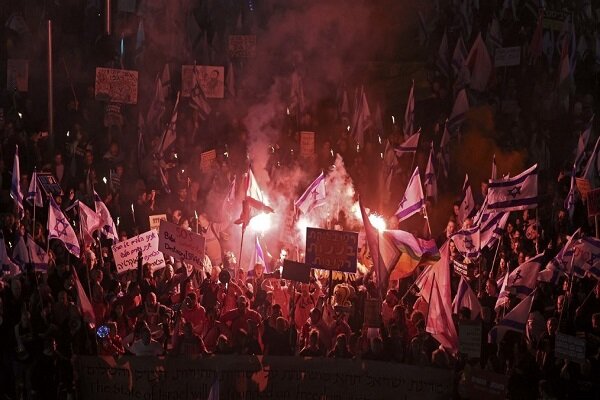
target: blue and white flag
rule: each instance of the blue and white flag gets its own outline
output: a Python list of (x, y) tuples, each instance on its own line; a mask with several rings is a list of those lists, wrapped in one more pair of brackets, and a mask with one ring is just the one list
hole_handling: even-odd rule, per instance
[(537, 179), (538, 175), (537, 168), (537, 163), (517, 176), (506, 179), (496, 180), (490, 181), (488, 189), (488, 202), (487, 209), (490, 211), (515, 211), (528, 209), (537, 207), (538, 201), (538, 196)]
[(461, 308), (468, 308), (471, 312), (471, 320), (475, 320), (478, 316), (482, 315), (482, 308), (477, 296), (463, 277), (461, 276), (459, 285), (457, 289), (457, 292), (453, 300), (452, 305), (453, 314), (458, 314)]
[(397, 210), (395, 214), (399, 222), (408, 218), (421, 210), (425, 204), (421, 181), (418, 167), (416, 167), (409, 181), (403, 197), (400, 202)]
[(497, 308), (508, 300), (510, 293), (513, 293), (518, 298), (523, 298), (533, 292), (538, 282), (538, 275), (544, 264), (546, 254), (542, 253), (524, 262), (509, 274), (507, 283), (500, 293), (498, 299), (496, 306)]
[(364, 145), (364, 139), (366, 131), (372, 126), (372, 120), (368, 103), (365, 91), (361, 87), (360, 99), (354, 114), (352, 128), (354, 139), (361, 147)]
[(415, 133), (402, 143), (398, 146), (400, 147), (394, 149), (395, 153), (399, 156), (403, 153), (412, 153), (416, 152), (418, 148), (421, 131)]
[(42, 191), (40, 186), (37, 181), (37, 173), (35, 170), (32, 175), (27, 195), (26, 200), (38, 207), (43, 207), (43, 202)]
[(568, 237), (567, 241), (554, 258), (547, 264), (545, 268), (538, 276), (538, 281), (549, 282), (554, 284), (558, 284), (559, 278), (573, 272), (573, 266), (572, 262), (575, 254), (574, 244), (580, 239), (581, 232), (581, 228), (578, 228), (572, 235)]
[(447, 122), (448, 131), (452, 134), (456, 134), (460, 128), (466, 117), (466, 115), (469, 110), (469, 104), (467, 94), (465, 89), (461, 89), (458, 93), (456, 97), (454, 105), (451, 113)]
[(100, 227), (101, 233), (105, 235), (108, 239), (112, 239), (114, 244), (119, 241), (118, 232), (114, 222), (110, 213), (106, 205), (100, 198), (96, 191), (94, 191), (94, 200), (96, 212), (100, 217)]
[(433, 160), (434, 155), (433, 142), (432, 142), (429, 156), (425, 174), (425, 179), (424, 183), (425, 187), (425, 193), (428, 198), (433, 198), (434, 202), (437, 202), (438, 193), (437, 186), (437, 180), (434, 167)]
[(412, 136), (414, 132), (414, 121), (415, 117), (414, 108), (415, 104), (414, 93), (414, 79), (410, 90), (405, 111), (404, 120), (403, 131), (405, 140)]
[(488, 335), (488, 343), (500, 343), (507, 331), (513, 331), (521, 333), (524, 333), (531, 308), (533, 300), (533, 292), (524, 299), (507, 314), (505, 316), (498, 324), (491, 329)]
[(16, 145), (13, 167), (12, 173), (10, 195), (16, 205), (18, 213), (19, 219), (22, 219), (24, 215), (23, 196), (20, 185), (20, 181), (21, 177), (20, 172), (20, 166), (18, 149), (18, 145)]
[(593, 237), (583, 237), (575, 242), (573, 245), (573, 258), (571, 263), (573, 267), (572, 272), (575, 276), (582, 277), (587, 273), (591, 274), (598, 279), (600, 279), (600, 240)]
[(325, 204), (326, 195), (325, 180), (325, 176), (322, 171), (321, 174), (312, 182), (299, 199), (295, 201), (294, 205), (298, 209), (304, 214), (308, 214), (311, 210), (324, 204)]
[(179, 96), (178, 92), (177, 98), (171, 118), (171, 119), (164, 132), (159, 145), (157, 152), (161, 157), (170, 146), (175, 143), (176, 139), (176, 135), (178, 114)]
[(475, 258), (479, 256), (481, 248), (481, 244), (480, 233), (479, 227), (471, 227), (473, 228), (465, 229), (461, 230), (454, 234), (450, 238), (454, 243), (458, 251), (466, 257)]
[(69, 221), (53, 198), (49, 195), (48, 228), (49, 233), (48, 236), (48, 240), (53, 239), (57, 239), (63, 242), (67, 250), (76, 257), (80, 257), (80, 248), (77, 237), (74, 230)]
[(13, 258), (23, 269), (27, 263), (33, 265), (36, 271), (47, 271), (49, 261), (49, 257), (45, 250), (37, 244), (29, 234), (27, 234), (27, 240), (20, 236), (13, 251)]
[(257, 234), (255, 241), (255, 246), (252, 258), (250, 263), (249, 266), (253, 270), (255, 265), (259, 264), (266, 268), (266, 264), (263, 251), (259, 241), (258, 235)]
[(490, 247), (494, 245), (498, 239), (504, 234), (506, 224), (510, 214), (509, 212), (499, 212), (490, 214), (484, 213), (481, 219), (480, 226), (479, 225), (481, 236), (481, 248)]
[(475, 208), (475, 202), (473, 196), (472, 190), (470, 184), (468, 174), (466, 174), (462, 189), (462, 199), (459, 207), (458, 214), (459, 226), (462, 226), (465, 220), (470, 217), (473, 212)]
[(570, 180), (570, 187), (567, 196), (564, 201), (564, 208), (568, 211), (569, 219), (572, 221), (575, 209), (575, 203), (576, 189), (577, 191), (576, 184), (576, 169), (578, 165), (574, 164), (572, 170)]

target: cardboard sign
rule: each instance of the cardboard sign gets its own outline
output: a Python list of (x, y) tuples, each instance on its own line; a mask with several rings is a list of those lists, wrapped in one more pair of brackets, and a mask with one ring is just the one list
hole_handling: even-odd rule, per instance
[(165, 214), (159, 214), (157, 215), (150, 215), (149, 217), (149, 221), (150, 229), (153, 230), (158, 231), (160, 226), (161, 221), (166, 221), (167, 219), (167, 215)]
[(62, 193), (62, 189), (55, 177), (50, 173), (38, 172), (36, 173), (38, 183), (44, 192), (48, 195), (58, 196)]
[(586, 357), (586, 340), (575, 336), (563, 334), (557, 332), (555, 340), (555, 357), (558, 359), (565, 359), (582, 364), (585, 363)]
[(466, 354), (469, 359), (477, 359), (481, 358), (482, 332), (482, 324), (478, 321), (459, 321), (459, 350), (461, 354)]
[(251, 58), (255, 57), (256, 51), (256, 35), (229, 35), (228, 46), (228, 53), (230, 58)]
[(214, 149), (209, 151), (201, 153), (200, 167), (202, 171), (202, 172), (206, 172), (210, 170), (217, 157), (216, 150), (215, 151)]
[(356, 273), (358, 248), (358, 233), (354, 232), (339, 231), (322, 229), (307, 227), (306, 241), (305, 262), (313, 268), (345, 272), (350, 273)]
[(158, 249), (159, 240), (157, 232), (151, 230), (129, 239), (126, 241), (117, 243), (112, 246), (112, 250), (118, 273), (137, 269), (137, 264), (138, 252), (142, 251), (142, 263), (149, 263), (153, 271), (165, 266), (165, 262), (163, 254)]
[(205, 247), (205, 238), (201, 235), (191, 231), (182, 228), (175, 224), (163, 220), (160, 222), (159, 233), (159, 242), (158, 249), (166, 255), (197, 266), (201, 266), (202, 264)]
[(545, 9), (543, 19), (543, 28), (552, 30), (557, 31), (562, 31), (566, 20), (570, 13), (562, 11)]
[(208, 98), (224, 98), (224, 86), (225, 75), (223, 66), (182, 65), (182, 72), (181, 95), (184, 97), (190, 97), (194, 84), (194, 72), (205, 97)]
[(119, 103), (130, 104), (137, 104), (138, 94), (138, 71), (103, 68), (96, 68), (95, 87), (95, 100)]
[(299, 139), (300, 139), (300, 156), (308, 158), (313, 156), (315, 152), (315, 132), (301, 131)]
[(466, 387), (468, 398), (473, 399), (502, 400), (506, 399), (506, 395), (508, 382), (508, 376), (487, 371), (472, 368), (467, 378)]
[(581, 195), (584, 200), (587, 200), (587, 196), (590, 191), (591, 191), (591, 187), (590, 183), (587, 179), (576, 177), (576, 186)]
[(9, 91), (16, 90), (20, 92), (28, 92), (29, 60), (19, 59), (7, 59), (7, 88)]
[(374, 299), (365, 299), (364, 314), (364, 323), (367, 327), (374, 328), (381, 328), (381, 301)]
[(310, 273), (311, 269), (308, 265), (290, 260), (284, 258), (282, 274), (282, 279), (290, 280), (295, 282), (308, 283), (310, 282)]
[(592, 217), (600, 215), (600, 188), (589, 191), (587, 197), (587, 203), (588, 217)]
[(494, 59), (495, 67), (504, 67), (520, 65), (521, 51), (521, 46), (516, 46), (514, 47), (496, 48), (495, 53)]

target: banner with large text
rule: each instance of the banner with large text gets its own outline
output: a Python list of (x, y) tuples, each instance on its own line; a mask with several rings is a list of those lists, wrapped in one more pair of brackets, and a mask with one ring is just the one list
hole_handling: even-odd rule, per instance
[(450, 398), (452, 394), (452, 375), (451, 371), (372, 361), (317, 358), (236, 356), (214, 356), (206, 358), (174, 357), (159, 358), (126, 356), (115, 360), (111, 357), (80, 357), (75, 361), (79, 390), (84, 400), (105, 399), (117, 400), (132, 399), (152, 400), (165, 399), (207, 399), (210, 392), (218, 387), (220, 399), (337, 399), (417, 399), (421, 400)]

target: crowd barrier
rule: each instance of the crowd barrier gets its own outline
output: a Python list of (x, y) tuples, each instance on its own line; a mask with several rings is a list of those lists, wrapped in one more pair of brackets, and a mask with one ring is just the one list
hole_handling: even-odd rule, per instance
[(228, 356), (222, 355), (205, 358), (179, 357), (147, 357), (125, 356), (117, 359), (110, 357), (78, 357), (75, 363), (78, 389), (83, 400), (107, 399), (114, 400), (128, 399), (151, 400), (180, 400), (215, 399), (301, 399), (330, 400), (334, 399), (355, 400), (382, 399), (449, 399), (452, 394), (452, 371), (373, 361), (273, 356)]

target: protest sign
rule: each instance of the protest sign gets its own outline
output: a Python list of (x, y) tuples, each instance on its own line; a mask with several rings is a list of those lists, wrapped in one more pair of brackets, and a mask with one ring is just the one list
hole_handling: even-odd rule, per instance
[(191, 400), (208, 398), (212, 388), (219, 388), (218, 398), (222, 400), (243, 398), (252, 399), (349, 399), (386, 399), (429, 400), (446, 399), (452, 397), (452, 371), (448, 370), (363, 360), (269, 356), (217, 355), (209, 357), (196, 357), (188, 355), (184, 357), (169, 357), (123, 356), (119, 358), (83, 356), (77, 357), (74, 368), (79, 378), (77, 384), (83, 398), (89, 400), (109, 398), (113, 400), (138, 399), (168, 399)]
[(158, 214), (156, 215), (150, 215), (149, 217), (149, 221), (150, 229), (153, 230), (157, 231), (159, 230), (160, 222), (164, 220), (164, 221), (168, 220), (166, 214)]
[(600, 215), (600, 188), (589, 191), (587, 197), (587, 203), (588, 217), (592, 217)]
[(103, 68), (96, 68), (95, 87), (95, 96), (96, 100), (118, 103), (131, 104), (137, 104), (138, 92), (138, 71)]
[(186, 65), (182, 65), (182, 71), (181, 94), (184, 97), (190, 97), (194, 84), (194, 72), (204, 95), (207, 98), (224, 98), (224, 83), (225, 75), (223, 66)]
[(251, 58), (255, 57), (256, 51), (256, 35), (229, 35), (228, 46), (228, 53), (230, 58)]
[(330, 230), (307, 227), (305, 261), (310, 266), (313, 268), (331, 270), (352, 273), (356, 273), (358, 246), (357, 248), (358, 236), (357, 232), (350, 232)]
[(128, 270), (133, 270), (137, 268), (137, 263), (138, 253), (142, 251), (142, 264), (149, 263), (152, 270), (156, 270), (165, 266), (165, 262), (163, 254), (158, 249), (158, 235), (155, 231), (151, 230), (122, 242), (117, 243), (112, 246), (113, 255), (118, 273), (122, 273)]
[(456, 260), (452, 261), (454, 272), (463, 276), (466, 278), (470, 277), (469, 276), (469, 269), (467, 264), (466, 263), (462, 263)]
[(521, 46), (512, 47), (496, 48), (495, 50), (494, 59), (495, 67), (502, 67), (515, 66), (520, 64), (521, 50)]
[(20, 92), (27, 92), (28, 90), (29, 64), (28, 60), (20, 59), (7, 59), (7, 89), (10, 91), (16, 90)]
[(482, 332), (482, 325), (480, 321), (459, 321), (459, 349), (460, 353), (465, 354), (470, 359), (477, 359), (481, 358)]
[(217, 156), (216, 151), (215, 149), (204, 152), (201, 153), (200, 167), (203, 173), (209, 171), (213, 164), (216, 160)]
[(563, 31), (563, 26), (568, 17), (569, 17), (570, 13), (562, 11), (556, 10), (544, 9), (543, 22), (543, 28), (552, 30), (557, 31)]
[(305, 158), (312, 157), (315, 152), (315, 132), (301, 131), (300, 134), (300, 156)]
[(37, 172), (36, 175), (38, 183), (44, 192), (48, 195), (58, 196), (62, 193), (62, 189), (56, 179), (51, 173)]
[(202, 262), (205, 248), (205, 238), (201, 235), (191, 231), (184, 229), (173, 223), (164, 220), (160, 222), (159, 233), (159, 242), (158, 249), (166, 255), (197, 266), (200, 266)]
[(557, 332), (555, 340), (555, 355), (557, 359), (565, 359), (582, 364), (585, 363), (586, 357), (586, 343), (585, 339)]
[(297, 282), (306, 283), (310, 283), (310, 273), (311, 269), (308, 265), (290, 260), (284, 258), (282, 274), (282, 279), (285, 279)]
[(381, 328), (381, 301), (374, 299), (365, 299), (364, 316), (364, 323), (367, 327), (374, 328)]
[(502, 400), (506, 400), (506, 396), (508, 381), (508, 376), (487, 371), (471, 368), (466, 378), (466, 391), (470, 399)]

